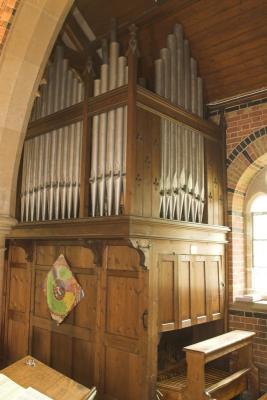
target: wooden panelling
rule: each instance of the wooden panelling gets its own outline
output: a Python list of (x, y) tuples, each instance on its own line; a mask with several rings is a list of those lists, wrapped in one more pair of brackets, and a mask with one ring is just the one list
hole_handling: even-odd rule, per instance
[[(115, 348), (106, 348), (105, 355), (105, 364), (106, 366), (105, 373), (104, 394), (108, 394), (108, 399), (121, 400), (134, 400), (142, 398), (142, 375), (140, 375), (140, 371), (142, 368), (140, 357), (129, 352), (119, 350)], [(117, 375), (121, 378), (119, 379), (113, 379), (115, 370)]]
[(51, 331), (36, 327), (33, 327), (32, 333), (31, 350), (32, 355), (39, 360), (44, 363), (48, 365), (50, 365), (51, 353)]
[(178, 273), (178, 283), (179, 305), (179, 312), (178, 317), (179, 323), (179, 327), (184, 328), (192, 324), (191, 311), (191, 297), (195, 294), (191, 294), (190, 273), (190, 256), (179, 256)]
[(132, 249), (126, 246), (111, 246), (108, 248), (107, 263), (107, 268), (113, 270), (111, 269), (135, 271), (139, 269), (140, 261), (140, 257), (138, 253), (137, 253), (135, 249)]
[(60, 251), (61, 250), (57, 247), (52, 245), (37, 245), (36, 250), (36, 264), (39, 265), (43, 265), (52, 266), (56, 260), (59, 255)]
[(136, 148), (136, 171), (134, 197), (134, 206), (133, 215), (141, 215), (145, 217), (159, 217), (160, 201), (159, 189), (160, 173), (160, 117), (150, 112), (138, 108), (137, 123)]
[(19, 321), (15, 319), (14, 315), (13, 318), (8, 320), (7, 333), (7, 337), (5, 345), (6, 346), (5, 351), (7, 355), (9, 362), (14, 362), (28, 354), (28, 325), (27, 321)]
[(80, 327), (90, 329), (95, 329), (96, 318), (97, 294), (97, 279), (96, 275), (82, 274), (76, 274), (75, 276), (77, 280), (81, 286), (84, 292), (84, 297), (79, 304), (75, 307), (74, 312), (74, 324)]
[(207, 322), (206, 296), (205, 273), (205, 257), (194, 257), (191, 263), (190, 270), (190, 288), (192, 296), (191, 299), (191, 308), (193, 323), (200, 323)]
[(39, 271), (37, 270), (35, 274), (35, 278), (34, 299), (34, 315), (35, 315), (42, 318), (50, 319), (50, 314), (48, 308), (45, 294), (44, 290), (46, 282), (46, 279), (48, 271)]
[(85, 268), (89, 268), (93, 266), (94, 264), (94, 257), (93, 252), (89, 249), (84, 247), (78, 246), (67, 246), (65, 250), (66, 259), (67, 259), (71, 266), (72, 267)]
[(11, 253), (10, 258), (11, 256), (11, 261), (14, 263), (23, 263), (27, 262), (26, 259), (27, 255), (25, 251), (22, 247), (16, 246), (12, 246), (11, 249)]
[(82, 340), (77, 339), (73, 339), (72, 349), (73, 353), (72, 360), (72, 378), (80, 383), (90, 387), (94, 385), (94, 359), (93, 361), (94, 355), (94, 346), (92, 343)]
[(172, 324), (172, 329), (174, 329), (176, 316), (175, 313), (175, 307), (178, 303), (178, 299), (176, 297), (177, 284), (176, 279), (177, 267), (176, 256), (171, 256), (167, 257), (161, 256), (159, 260), (159, 277), (158, 275), (159, 283), (159, 324), (164, 331), (164, 326), (170, 327)]
[[(107, 324), (107, 328), (106, 326), (107, 333), (111, 333), (115, 335), (119, 335), (131, 338), (138, 338), (140, 320), (139, 311), (139, 284), (138, 279), (124, 277), (108, 276), (107, 281), (107, 318), (106, 316)], [(122, 319), (125, 323), (121, 323)]]
[(9, 305), (8, 303), (9, 310), (13, 310), (23, 312), (25, 313), (27, 309), (27, 301), (28, 295), (25, 296), (25, 288), (28, 288), (27, 291), (30, 292), (29, 281), (29, 277), (27, 269), (23, 268), (15, 268), (13, 267), (10, 272), (10, 288)]
[(68, 336), (53, 332), (51, 338), (51, 366), (58, 371), (70, 377), (72, 376), (72, 338)]

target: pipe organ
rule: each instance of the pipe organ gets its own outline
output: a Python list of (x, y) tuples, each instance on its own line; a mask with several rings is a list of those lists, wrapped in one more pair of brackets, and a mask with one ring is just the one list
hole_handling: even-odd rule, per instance
[[(204, 164), (204, 140), (202, 134), (178, 123), (172, 122), (162, 118), (161, 125), (161, 185), (160, 216), (165, 218), (197, 222), (202, 222), (205, 199)], [(183, 31), (181, 25), (176, 24), (173, 32), (167, 36), (167, 47), (160, 50), (160, 58), (155, 61), (155, 85), (156, 93), (174, 103), (203, 118), (203, 98), (202, 79), (197, 76), (197, 64), (194, 58), (190, 57), (189, 41), (183, 39)]]
[[(80, 181), (82, 122), (78, 122), (32, 138), (25, 141), (23, 157), (23, 170), (21, 190), (21, 220), (28, 222), (70, 218), (77, 218), (79, 207), (79, 199)], [(68, 66), (68, 61), (64, 56), (63, 47), (58, 46), (55, 51), (53, 62), (48, 67), (46, 83), (41, 85), (39, 97), (36, 98), (31, 117), (31, 121), (36, 121), (46, 116), (69, 107), (82, 101), (84, 97), (84, 85), (76, 73)]]
[[(224, 226), (224, 192), (223, 133), (220, 127), (203, 119), (202, 79), (198, 77), (196, 61), (190, 56), (189, 43), (184, 37), (181, 26), (168, 19), (168, 25), (156, 34), (158, 20), (138, 28), (131, 26), (130, 33), (123, 31), (118, 35), (114, 32), (87, 45), (85, 55), (57, 45), (48, 65), (35, 102), (24, 145), (20, 176), (18, 180), (17, 217), (20, 221), (10, 234), (3, 314), (5, 362), (12, 362), (29, 353), (88, 387), (96, 386), (99, 400), (156, 400), (156, 388), (163, 389), (157, 378), (169, 381), (170, 364), (175, 356), (175, 381), (183, 382), (186, 375), (180, 347), (223, 332), (225, 317), (225, 244), (228, 229)], [(74, 275), (84, 292), (84, 298), (71, 312), (68, 318), (59, 325), (54, 324), (47, 309), (47, 299), (42, 289), (48, 273), (60, 254), (64, 255)], [(141, 68), (143, 79), (152, 90), (140, 85)], [(160, 49), (167, 33), (173, 31), (167, 37), (166, 48)], [(152, 52), (148, 38), (155, 38)], [(176, 400), (175, 389), (167, 389)], [(139, 52), (138, 42), (143, 44)]]

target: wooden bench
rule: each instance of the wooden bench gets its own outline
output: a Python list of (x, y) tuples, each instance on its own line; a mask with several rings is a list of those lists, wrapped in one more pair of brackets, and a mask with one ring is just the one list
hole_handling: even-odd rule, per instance
[(267, 400), (267, 393), (263, 395), (257, 400)]
[[(236, 330), (183, 348), (186, 353), (187, 367), (187, 386), (185, 392), (185, 399), (192, 399), (205, 400), (209, 399), (224, 400), (229, 400), (243, 392), (244, 390), (249, 389), (251, 395), (254, 400), (258, 399), (259, 392), (258, 369), (253, 365), (252, 354), (252, 339), (256, 334), (253, 332)], [(235, 367), (235, 371), (229, 376), (210, 386), (205, 386), (205, 365), (210, 362), (235, 351), (238, 355)]]

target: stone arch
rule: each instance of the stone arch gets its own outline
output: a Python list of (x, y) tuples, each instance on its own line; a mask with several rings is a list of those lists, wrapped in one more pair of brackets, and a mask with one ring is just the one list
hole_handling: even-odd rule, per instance
[(57, 36), (74, 0), (41, 0), (37, 1), (29, 0), (23, 0), (19, 5), (0, 59), (0, 230), (2, 221), (6, 225), (15, 223), (13, 219), (8, 220), (8, 216), (14, 216), (15, 205), (16, 183), (22, 147), (35, 94), (37, 89), (50, 53)]
[(231, 229), (229, 237), (228, 255), (229, 263), (229, 297), (231, 303), (235, 295), (240, 293), (246, 286), (246, 258), (245, 235), (245, 222), (244, 218), (245, 214), (244, 206), (245, 202), (245, 196), (249, 185), (258, 172), (267, 166), (267, 126), (258, 131), (254, 132), (237, 145), (228, 157), (227, 178), (228, 188), (227, 186), (228, 196), (228, 224)]

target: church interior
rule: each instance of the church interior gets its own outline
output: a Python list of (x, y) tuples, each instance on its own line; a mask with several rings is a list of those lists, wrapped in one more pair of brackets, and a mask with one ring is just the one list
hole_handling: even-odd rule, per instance
[[(133, 2), (116, 0), (1, 0), (0, 5), (0, 311), (0, 400), (38, 399), (73, 400), (267, 400), (267, 88), (267, 2), (262, 0), (137, 0)], [(7, 394), (12, 383), (17, 394)]]

